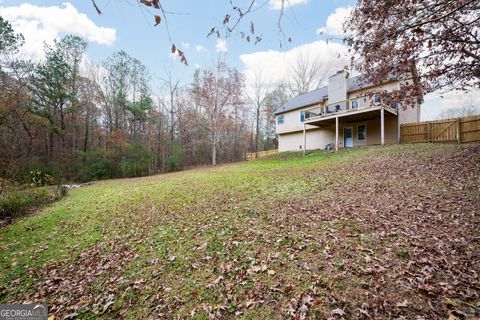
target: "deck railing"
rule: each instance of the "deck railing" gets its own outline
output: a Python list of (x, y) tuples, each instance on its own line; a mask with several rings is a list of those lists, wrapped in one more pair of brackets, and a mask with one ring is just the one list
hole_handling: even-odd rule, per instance
[[(341, 107), (329, 105), (324, 107), (315, 107), (311, 109), (307, 109), (305, 112), (305, 116), (306, 120), (310, 120), (315, 119), (326, 117), (334, 115), (339, 115), (361, 110), (365, 110), (373, 108), (382, 106), (387, 109), (387, 108), (393, 112), (398, 111), (397, 107), (393, 107), (388, 105), (382, 104), (376, 104), (370, 105), (371, 104), (363, 106), (357, 107), (348, 106), (350, 107), (345, 106)], [(312, 110), (316, 110), (316, 112), (310, 111)]]

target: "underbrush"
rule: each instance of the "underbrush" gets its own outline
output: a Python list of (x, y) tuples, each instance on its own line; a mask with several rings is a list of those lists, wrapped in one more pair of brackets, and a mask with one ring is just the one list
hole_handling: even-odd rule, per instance
[(25, 215), (31, 210), (46, 204), (52, 203), (61, 198), (66, 194), (66, 190), (64, 187), (50, 186), (42, 186), (22, 185), (6, 180), (0, 180), (0, 220), (7, 220), (19, 217)]

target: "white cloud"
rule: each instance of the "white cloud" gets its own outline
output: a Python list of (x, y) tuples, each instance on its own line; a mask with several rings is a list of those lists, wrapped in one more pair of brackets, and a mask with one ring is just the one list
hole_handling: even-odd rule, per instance
[(316, 60), (321, 66), (322, 72), (330, 74), (342, 69), (349, 64), (348, 48), (341, 44), (320, 40), (314, 42), (296, 47), (286, 52), (282, 52), (273, 50), (256, 52), (251, 54), (246, 54), (239, 56), (245, 67), (246, 82), (247, 88), (252, 88), (257, 74), (261, 74), (264, 82), (274, 87), (282, 83), (287, 83), (289, 79), (289, 73), (293, 65), (300, 55), (306, 55), (312, 60)]
[(197, 45), (196, 44), (195, 49), (197, 52), (202, 52), (206, 51), (206, 48), (201, 45)]
[(335, 36), (341, 36), (346, 34), (343, 29), (343, 25), (345, 21), (349, 18), (353, 8), (351, 7), (340, 7), (336, 8), (334, 12), (327, 17), (326, 25), (317, 29), (316, 31), (317, 35), (324, 34)]
[(216, 46), (216, 52), (225, 53), (229, 52), (228, 51), (228, 49), (227, 45), (226, 40), (221, 39), (217, 39)]
[(308, 1), (309, 0), (269, 0), (269, 4), (271, 9), (277, 10), (281, 10), (282, 8), (282, 2), (284, 1), (284, 4), (285, 8), (292, 7), (296, 5), (302, 4), (306, 4)]
[(190, 48), (191, 44), (187, 42), (182, 42), (181, 45), (183, 49), (187, 49)]
[(44, 42), (48, 43), (52, 43), (54, 39), (58, 39), (62, 34), (67, 33), (74, 34), (82, 37), (91, 42), (106, 45), (111, 45), (116, 39), (116, 29), (98, 26), (85, 14), (80, 12), (71, 4), (67, 2), (59, 6), (55, 6), (43, 7), (25, 3), (18, 6), (4, 7), (0, 7), (0, 15), (10, 22), (14, 28), (15, 32), (23, 34), (25, 38), (25, 43), (21, 53), (28, 58), (37, 59), (41, 59), (43, 55)]
[(480, 106), (480, 89), (477, 89), (466, 92), (460, 91), (437, 92), (429, 94), (424, 97), (424, 102), (421, 108), (421, 121), (433, 120), (437, 119), (441, 116), (443, 112), (449, 109), (457, 108), (461, 108), (467, 105), (473, 104), (479, 106)]

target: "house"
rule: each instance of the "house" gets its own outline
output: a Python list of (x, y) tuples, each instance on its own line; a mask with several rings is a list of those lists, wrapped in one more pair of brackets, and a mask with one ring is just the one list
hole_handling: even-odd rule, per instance
[(394, 144), (399, 142), (400, 134), (400, 124), (405, 123), (418, 122), (420, 118), (420, 106), (416, 105), (412, 107), (403, 108), (397, 103), (386, 104), (379, 95), (372, 95), (372, 92), (388, 92), (400, 87), (401, 80), (391, 79), (379, 85), (364, 83), (361, 76), (350, 77), (348, 72), (342, 71), (328, 78), (328, 85), (295, 97), (281, 106), (275, 111), (276, 121), (276, 131), (279, 143), (279, 151), (285, 151), (323, 149), (328, 145), (334, 146), (335, 149), (369, 145), (375, 145)]

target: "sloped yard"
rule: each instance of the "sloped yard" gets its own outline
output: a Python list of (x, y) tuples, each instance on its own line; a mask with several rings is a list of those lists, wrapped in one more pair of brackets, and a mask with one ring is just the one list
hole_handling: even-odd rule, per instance
[(335, 153), (313, 153), (304, 158), (296, 154), (280, 154), (268, 159), (239, 164), (143, 178), (98, 182), (89, 187), (74, 190), (63, 200), (0, 231), (0, 303), (48, 301), (51, 312), (58, 318), (184, 318), (205, 319), (211, 318), (280, 319), (291, 317), (317, 319), (335, 318), (356, 319), (380, 318), (419, 319), (466, 319), (480, 316), (480, 145), (435, 145), (426, 144), (367, 148)]

